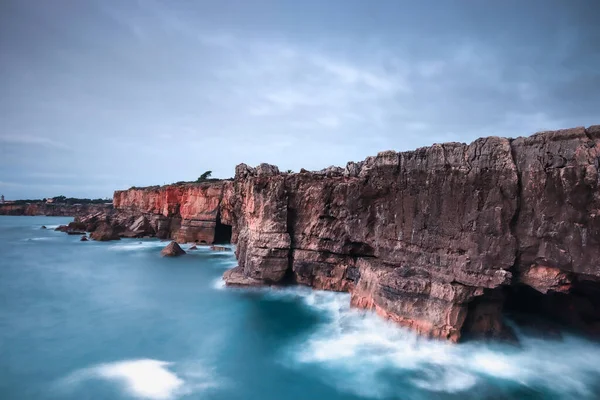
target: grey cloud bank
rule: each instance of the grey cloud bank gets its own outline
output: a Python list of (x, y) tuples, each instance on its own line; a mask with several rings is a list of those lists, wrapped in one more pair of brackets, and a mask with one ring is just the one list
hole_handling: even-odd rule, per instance
[(520, 136), (543, 130), (599, 123), (600, 97), (600, 4), (595, 1), (472, 2), (468, 1), (382, 2), (285, 2), (33, 1), (1, 1), (0, 6), (0, 128), (0, 191), (8, 198), (58, 196), (110, 196), (113, 189), (194, 179), (208, 168), (218, 177), (230, 177), (236, 163), (275, 163), (283, 169), (316, 169), (362, 159), (384, 149), (404, 150), (443, 141), (469, 141), (485, 135)]

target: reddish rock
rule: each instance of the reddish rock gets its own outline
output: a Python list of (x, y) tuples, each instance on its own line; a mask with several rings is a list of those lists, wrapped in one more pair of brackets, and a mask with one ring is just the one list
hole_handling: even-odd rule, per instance
[(545, 294), (550, 291), (556, 292), (567, 293), (571, 289), (572, 280), (569, 273), (564, 272), (557, 268), (543, 265), (533, 264), (527, 268), (523, 268), (519, 276), (519, 282), (529, 286), (540, 292)]
[(177, 242), (173, 241), (172, 241), (161, 251), (161, 255), (164, 256), (173, 257), (183, 255), (187, 253), (179, 246)]
[(260, 286), (264, 285), (264, 281), (256, 279), (249, 277), (244, 273), (243, 269), (238, 266), (229, 270), (224, 273), (223, 278), (227, 286)]
[(345, 168), (330, 167), (317, 172), (280, 173), (277, 167), (263, 163), (255, 168), (238, 164), (233, 181), (163, 186), (114, 192), (115, 210), (85, 220), (88, 230), (108, 229), (105, 224), (117, 227), (119, 232), (175, 239), (181, 242), (212, 243), (219, 234), (230, 230), (239, 265), (223, 275), (227, 285), (269, 285), (295, 282), (320, 289), (351, 292), (352, 306), (369, 309), (425, 335), (455, 341), (464, 337), (511, 338), (510, 330), (503, 324), (503, 307), (510, 306), (511, 310), (528, 307), (530, 312), (547, 315), (571, 326), (600, 332), (600, 247), (600, 126), (540, 133), (527, 138), (510, 139), (494, 137), (482, 138), (470, 144), (444, 143), (405, 152), (385, 151), (359, 162), (349, 162)]
[[(321, 289), (351, 291), (353, 306), (369, 309), (425, 335), (456, 341), (464, 334), (480, 337), (511, 337), (510, 331), (502, 323), (504, 298), (498, 294), (502, 288), (516, 282), (530, 286), (543, 293), (572, 291), (571, 274), (581, 280), (600, 278), (596, 260), (600, 259), (600, 196), (598, 188), (600, 156), (600, 127), (592, 127), (537, 134), (529, 138), (509, 139), (493, 137), (479, 139), (469, 145), (458, 143), (439, 144), (407, 152), (386, 151), (357, 163), (349, 163), (344, 170), (333, 168), (311, 173), (280, 174), (276, 167), (264, 165), (254, 168), (242, 164), (237, 167), (231, 197), (227, 203), (233, 221), (239, 267), (223, 276), (233, 284), (282, 283), (288, 279)], [(596, 299), (600, 304), (600, 296), (585, 294)], [(594, 313), (590, 320), (600, 322)]]
[[(118, 212), (116, 218), (119, 224), (127, 228), (127, 232), (135, 232), (140, 237), (148, 234), (162, 238), (173, 238), (179, 242), (195, 242), (211, 244), (215, 238), (217, 227), (221, 222), (219, 208), (225, 189), (229, 183), (228, 181), (217, 181), (204, 183), (191, 183), (158, 187), (140, 188), (119, 191), (115, 191), (113, 203)], [(229, 218), (228, 214), (223, 217)]]
[(103, 241), (120, 240), (119, 232), (115, 227), (109, 224), (104, 222), (99, 225), (90, 235), (90, 238), (97, 241)]

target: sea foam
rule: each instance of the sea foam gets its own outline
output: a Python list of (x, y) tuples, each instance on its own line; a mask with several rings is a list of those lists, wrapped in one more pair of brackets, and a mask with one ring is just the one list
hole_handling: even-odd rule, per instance
[(175, 369), (175, 363), (151, 359), (137, 359), (101, 364), (75, 372), (66, 378), (63, 382), (72, 389), (83, 384), (88, 380), (97, 379), (113, 382), (121, 386), (127, 395), (140, 399), (155, 400), (169, 400), (206, 389), (217, 386), (213, 378), (197, 363), (185, 365), (181, 368)]
[(548, 340), (530, 337), (519, 333), (520, 346), (495, 343), (474, 342), (456, 345), (422, 338), (410, 331), (380, 318), (372, 313), (349, 308), (349, 294), (318, 291), (304, 288), (291, 288), (266, 292), (269, 297), (296, 297), (309, 308), (326, 315), (326, 322), (318, 326), (315, 330), (292, 345), (284, 358), (287, 365), (292, 368), (310, 364), (322, 372), (318, 374), (327, 384), (335, 385), (338, 389), (373, 398), (390, 397), (407, 393), (407, 388), (412, 386), (412, 398), (423, 398), (423, 394), (435, 392), (472, 394), (489, 385), (498, 385), (506, 388), (536, 390), (552, 393), (562, 398), (593, 398), (599, 389), (600, 375), (600, 345), (568, 335), (561, 340)]

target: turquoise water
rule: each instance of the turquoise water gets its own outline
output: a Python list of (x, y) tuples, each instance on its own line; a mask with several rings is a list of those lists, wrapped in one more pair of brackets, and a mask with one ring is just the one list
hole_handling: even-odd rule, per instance
[(79, 241), (79, 237), (39, 228), (43, 224), (50, 228), (68, 222), (70, 218), (39, 217), (0, 217), (0, 399), (261, 399), (565, 399), (600, 398), (600, 346), (572, 336), (557, 341), (536, 339), (520, 335), (521, 347), (475, 343), (452, 345), (425, 340), (369, 314), (348, 308), (348, 295), (300, 288), (240, 290), (224, 288), (219, 279), (224, 271), (236, 264), (232, 253), (211, 252), (207, 247), (179, 258), (160, 258), (159, 251), (166, 244), (157, 240), (126, 240), (104, 243)]

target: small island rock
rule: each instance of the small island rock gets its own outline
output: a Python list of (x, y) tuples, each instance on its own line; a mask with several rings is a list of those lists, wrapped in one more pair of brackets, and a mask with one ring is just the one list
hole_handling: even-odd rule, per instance
[(161, 252), (161, 255), (164, 256), (173, 257), (183, 255), (187, 253), (181, 248), (177, 242), (173, 241), (167, 245)]

